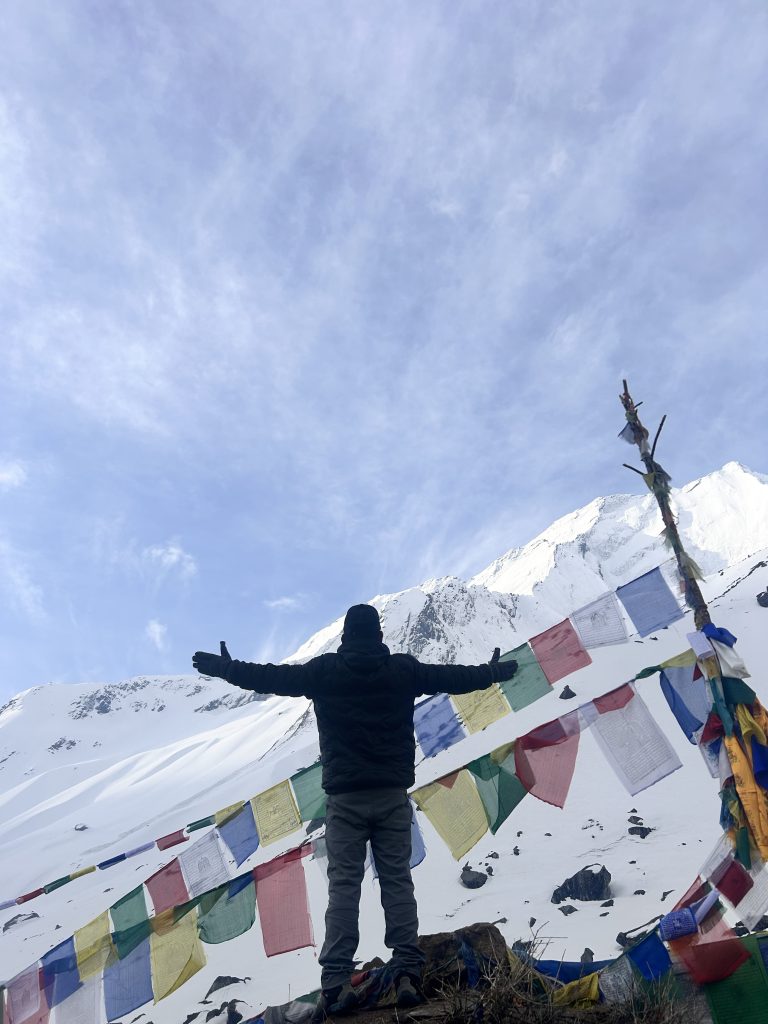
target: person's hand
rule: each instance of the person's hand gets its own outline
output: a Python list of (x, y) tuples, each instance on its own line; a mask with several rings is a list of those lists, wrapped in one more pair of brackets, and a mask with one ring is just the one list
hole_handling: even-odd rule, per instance
[(195, 653), (192, 660), (193, 666), (201, 675), (215, 677), (226, 678), (226, 669), (228, 665), (232, 660), (226, 647), (226, 643), (221, 640), (220, 645), (220, 655), (199, 651)]
[(500, 657), (500, 648), (496, 647), (489, 664), (491, 665), (494, 673), (494, 681), (498, 682), (505, 681), (512, 678), (516, 672), (519, 664), (513, 660), (501, 662)]

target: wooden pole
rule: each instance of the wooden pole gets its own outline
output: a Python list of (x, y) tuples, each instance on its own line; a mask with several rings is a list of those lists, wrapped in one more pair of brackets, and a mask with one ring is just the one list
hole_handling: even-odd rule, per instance
[(627, 381), (623, 380), (624, 393), (619, 396), (625, 411), (627, 422), (645, 468), (644, 473), (625, 463), (626, 467), (642, 475), (658, 503), (665, 528), (665, 536), (674, 553), (681, 578), (684, 582), (686, 603), (693, 609), (695, 626), (699, 630), (706, 624), (711, 622), (709, 611), (697, 582), (695, 565), (684, 549), (670, 503), (670, 477), (655, 459), (656, 446), (666, 418), (665, 414), (657, 430), (653, 443), (649, 446), (649, 432), (640, 421), (637, 410), (641, 403), (634, 403), (629, 393)]

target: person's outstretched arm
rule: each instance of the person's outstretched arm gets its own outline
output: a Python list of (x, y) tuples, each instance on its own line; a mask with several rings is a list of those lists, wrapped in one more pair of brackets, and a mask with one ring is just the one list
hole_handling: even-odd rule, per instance
[(232, 659), (227, 650), (225, 642), (220, 641), (221, 655), (197, 651), (193, 657), (193, 666), (202, 675), (219, 677), (240, 688), (260, 693), (287, 696), (313, 696), (315, 673), (311, 663), (294, 665), (257, 664)]
[(418, 694), (434, 694), (439, 693), (460, 694), (488, 688), (495, 682), (500, 682), (512, 678), (518, 667), (515, 661), (500, 662), (499, 658), (500, 652), (497, 647), (489, 663), (476, 666), (424, 664), (415, 660), (415, 683)]

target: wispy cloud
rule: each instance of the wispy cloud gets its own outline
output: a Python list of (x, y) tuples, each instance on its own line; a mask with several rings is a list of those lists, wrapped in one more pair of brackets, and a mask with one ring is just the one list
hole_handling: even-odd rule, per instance
[(305, 600), (303, 595), (299, 594), (291, 596), (283, 596), (272, 599), (266, 599), (262, 602), (264, 606), (272, 610), (283, 612), (297, 611), (304, 606)]
[(168, 646), (167, 636), (168, 632), (167, 626), (152, 618), (147, 624), (145, 630), (145, 635), (155, 647), (161, 653), (166, 651)]
[(162, 576), (176, 574), (183, 580), (187, 580), (196, 575), (198, 570), (194, 557), (184, 550), (177, 541), (171, 541), (164, 544), (155, 545), (145, 548), (142, 554), (143, 563), (155, 570)]
[(26, 483), (28, 475), (25, 465), (21, 462), (17, 460), (9, 461), (0, 460), (0, 489), (9, 490), (20, 487)]
[(7, 540), (0, 536), (0, 586), (11, 608), (24, 617), (38, 623), (46, 617), (43, 598), (43, 589), (35, 580), (30, 569), (21, 553)]

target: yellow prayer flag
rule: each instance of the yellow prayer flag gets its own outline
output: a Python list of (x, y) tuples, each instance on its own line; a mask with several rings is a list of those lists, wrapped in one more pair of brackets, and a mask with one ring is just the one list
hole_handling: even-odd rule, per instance
[(667, 668), (679, 668), (694, 665), (697, 660), (696, 653), (692, 650), (688, 650), (680, 654), (662, 662), (660, 666), (662, 669)]
[(70, 880), (77, 878), (96, 871), (96, 866), (92, 865), (78, 870), (74, 872), (70, 873)]
[(716, 680), (720, 679), (720, 667), (716, 655), (698, 658), (699, 666), (705, 677), (709, 680)]
[(488, 823), (483, 804), (470, 772), (464, 769), (457, 773), (451, 786), (436, 782), (415, 791), (412, 795), (419, 807), (423, 810), (438, 833), (448, 846), (456, 860), (461, 859), (480, 839), (488, 831)]
[(738, 704), (735, 709), (737, 720), (740, 728), (747, 753), (751, 760), (751, 738), (754, 736), (758, 743), (767, 746), (766, 734), (762, 727), (755, 719), (747, 706), (743, 704)]
[(214, 824), (219, 825), (242, 809), (245, 804), (245, 801), (239, 801), (214, 813)]
[(768, 795), (755, 780), (751, 763), (748, 757), (736, 736), (724, 736), (722, 741), (725, 745), (733, 772), (734, 781), (754, 842), (764, 860), (768, 860)]
[(510, 705), (496, 683), (486, 689), (474, 691), (466, 694), (452, 694), (452, 699), (466, 727), (470, 733), (479, 732), (511, 711)]
[(299, 829), (302, 823), (301, 818), (289, 781), (286, 780), (255, 796), (251, 801), (261, 846), (268, 845)]
[(79, 973), (82, 980), (101, 974), (112, 956), (117, 957), (110, 933), (109, 913), (106, 911), (74, 933), (74, 942)]
[(155, 919), (150, 937), (150, 952), (153, 990), (155, 1003), (168, 996), (182, 985), (207, 964), (206, 955), (199, 938), (197, 926), (197, 906), (174, 924), (172, 920), (172, 913), (158, 915), (162, 920)]
[(569, 1006), (575, 1009), (588, 1009), (600, 1001), (599, 974), (595, 972), (565, 985), (554, 993), (553, 1004), (563, 1006)]

